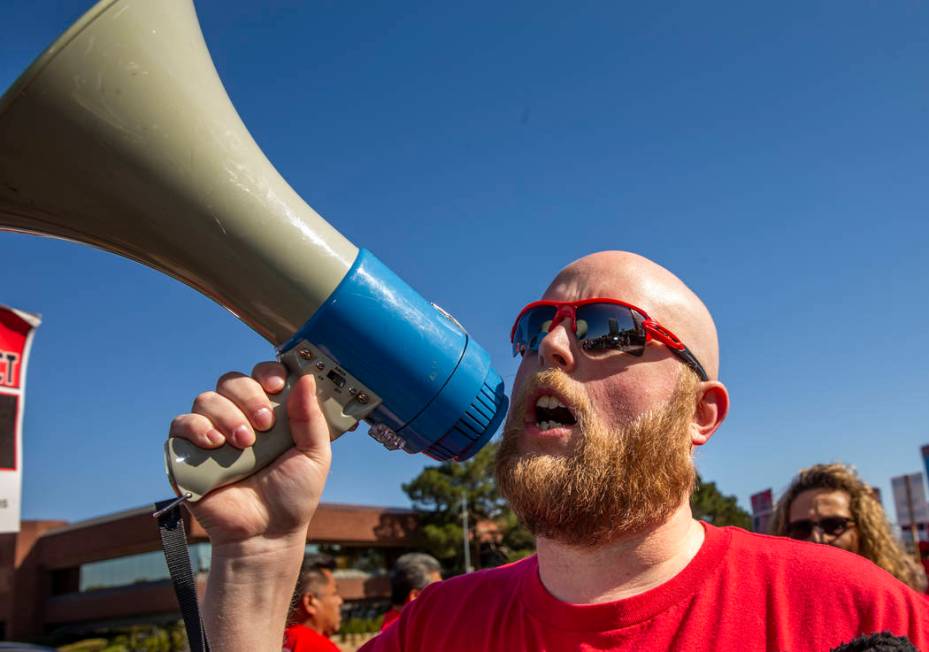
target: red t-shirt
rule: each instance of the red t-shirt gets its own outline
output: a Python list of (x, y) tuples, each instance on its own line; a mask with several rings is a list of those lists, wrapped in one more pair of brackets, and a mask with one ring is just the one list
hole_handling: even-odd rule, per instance
[(390, 625), (398, 620), (403, 610), (393, 605), (390, 610), (384, 614), (384, 616), (380, 631), (382, 631)]
[(304, 625), (296, 624), (288, 627), (285, 631), (285, 637), (282, 652), (340, 652), (339, 648), (327, 637)]
[(421, 652), (530, 651), (535, 652), (641, 650), (771, 650), (797, 652), (807, 650), (825, 652), (860, 635), (884, 631), (907, 636), (918, 648), (929, 651), (929, 601), (862, 557), (829, 546), (755, 534), (736, 528), (717, 528), (705, 523), (706, 540), (690, 564), (671, 580), (640, 595), (609, 603), (585, 605), (568, 604), (553, 597), (541, 584), (536, 556), (507, 566), (462, 576), (428, 586), (420, 597), (405, 608), (398, 622), (363, 647), (362, 652)]

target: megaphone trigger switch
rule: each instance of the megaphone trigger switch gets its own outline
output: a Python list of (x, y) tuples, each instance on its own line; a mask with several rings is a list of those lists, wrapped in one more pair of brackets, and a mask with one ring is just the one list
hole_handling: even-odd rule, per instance
[(365, 385), (345, 370), (316, 346), (304, 340), (279, 357), (294, 375), (314, 374), (316, 380), (317, 388), (316, 392), (320, 407), (330, 427), (330, 437), (333, 441), (342, 434), (356, 429), (359, 421), (365, 418), (382, 403), (382, 399)]

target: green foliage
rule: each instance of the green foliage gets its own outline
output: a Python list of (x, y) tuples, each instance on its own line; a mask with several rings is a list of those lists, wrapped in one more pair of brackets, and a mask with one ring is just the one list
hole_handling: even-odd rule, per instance
[(747, 530), (751, 530), (751, 518), (750, 514), (738, 506), (736, 497), (722, 494), (717, 487), (715, 482), (704, 482), (698, 474), (696, 487), (691, 499), (691, 505), (695, 518), (704, 520), (717, 526), (724, 526), (733, 525)]
[(376, 633), (380, 631), (380, 627), (383, 621), (383, 615), (376, 617), (350, 617), (340, 625), (339, 634), (340, 632), (343, 641), (347, 638), (353, 637), (358, 635)]
[(58, 652), (100, 652), (110, 644), (106, 639), (99, 638), (101, 639), (87, 639), (67, 645), (62, 646), (58, 648)]
[(100, 633), (100, 638), (87, 639), (59, 647), (59, 652), (180, 652), (188, 650), (185, 630), (182, 622), (178, 622), (166, 627), (155, 625), (133, 625)]
[(534, 553), (535, 549), (535, 540), (532, 534), (521, 524), (516, 516), (510, 509), (506, 508), (500, 518), (497, 519), (498, 525), (503, 532), (502, 548), (504, 553), (506, 562), (516, 561)]
[[(420, 545), (443, 563), (443, 567), (452, 574), (464, 571), (462, 497), (467, 499), (469, 528), (471, 532), (471, 564), (479, 567), (482, 556), (488, 564), (498, 563), (526, 556), (534, 550), (534, 539), (519, 523), (497, 490), (493, 475), (494, 459), (498, 445), (495, 441), (487, 445), (472, 458), (464, 463), (448, 462), (425, 468), (414, 480), (402, 486), (420, 517)], [(474, 527), (480, 521), (494, 521), (502, 534), (502, 541), (475, 542)]]

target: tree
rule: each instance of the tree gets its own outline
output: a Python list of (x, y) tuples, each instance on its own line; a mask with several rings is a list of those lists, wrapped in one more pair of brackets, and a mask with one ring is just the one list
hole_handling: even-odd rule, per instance
[[(443, 563), (443, 567), (451, 573), (464, 571), (462, 499), (467, 499), (471, 564), (478, 567), (496, 565), (530, 554), (534, 549), (534, 539), (519, 522), (497, 490), (493, 474), (493, 466), (498, 444), (492, 441), (467, 462), (448, 462), (425, 468), (416, 478), (402, 486), (420, 517), (419, 532), (422, 546)], [(496, 534), (483, 537), (475, 536), (475, 526), (485, 526), (491, 523), (496, 527)]]
[(695, 518), (701, 519), (718, 526), (734, 525), (749, 530), (751, 529), (751, 518), (750, 514), (738, 506), (736, 496), (724, 495), (718, 489), (715, 482), (706, 482), (698, 475), (691, 501), (692, 510)]

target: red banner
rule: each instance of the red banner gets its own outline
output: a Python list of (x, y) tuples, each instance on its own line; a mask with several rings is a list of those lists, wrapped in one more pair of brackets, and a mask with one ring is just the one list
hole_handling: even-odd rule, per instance
[(22, 425), (25, 395), (26, 368), (34, 330), (40, 323), (40, 318), (35, 315), (0, 305), (0, 532), (11, 532), (19, 530), (21, 507)]

